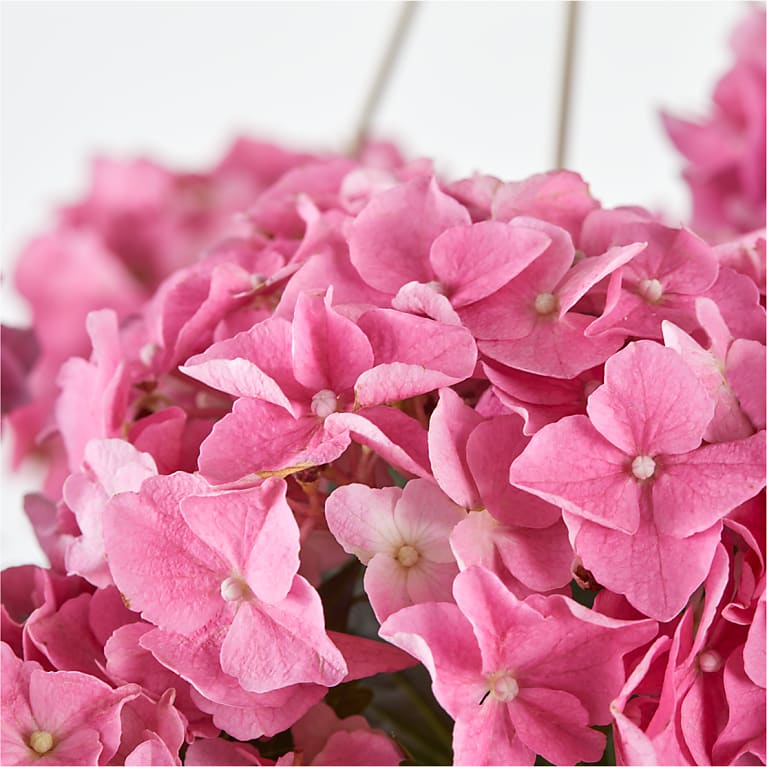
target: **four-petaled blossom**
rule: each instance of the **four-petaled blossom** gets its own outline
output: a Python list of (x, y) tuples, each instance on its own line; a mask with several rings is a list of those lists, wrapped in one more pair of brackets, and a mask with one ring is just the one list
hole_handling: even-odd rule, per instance
[(455, 764), (534, 764), (536, 752), (554, 763), (567, 764), (598, 759), (604, 750), (604, 736), (588, 726), (609, 721), (608, 703), (621, 687), (624, 677), (622, 655), (650, 641), (658, 629), (655, 621), (618, 621), (593, 612), (562, 596), (531, 596), (521, 602), (494, 575), (480, 566), (462, 571), (453, 584), (456, 604), (431, 602), (407, 608), (390, 617), (379, 630), (383, 637), (415, 655), (430, 671), (437, 700), (456, 721), (453, 740)]
[(677, 352), (650, 341), (637, 341), (612, 357), (605, 366), (605, 383), (590, 396), (586, 415), (569, 416), (540, 430), (511, 466), (511, 483), (562, 507), (576, 550), (601, 584), (626, 596), (632, 604), (646, 614), (664, 621), (672, 618), (706, 576), (720, 533), (722, 517), (764, 487), (765, 433), (740, 440), (701, 446), (702, 436), (714, 413), (714, 402)]

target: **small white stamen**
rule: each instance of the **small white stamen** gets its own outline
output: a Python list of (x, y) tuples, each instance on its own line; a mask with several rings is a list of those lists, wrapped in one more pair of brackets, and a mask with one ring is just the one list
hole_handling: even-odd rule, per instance
[(632, 472), (636, 479), (641, 480), (646, 480), (653, 476), (656, 467), (656, 463), (652, 457), (644, 455), (640, 455), (635, 458), (631, 465)]
[(227, 577), (221, 584), (220, 590), (222, 598), (228, 602), (237, 601), (242, 599), (248, 594), (249, 589), (246, 583), (239, 578), (233, 577)]
[(30, 748), (40, 755), (43, 755), (52, 750), (54, 743), (53, 737), (51, 733), (46, 731), (35, 730), (30, 736), (29, 743)]
[(503, 672), (493, 677), (490, 686), (491, 692), (495, 698), (502, 702), (509, 702), (517, 696), (519, 691), (519, 687), (515, 678), (506, 672)]
[(396, 557), (400, 564), (404, 567), (409, 568), (413, 566), (418, 562), (420, 555), (417, 549), (409, 545), (403, 545), (398, 551)]
[(723, 660), (720, 654), (713, 650), (706, 650), (698, 655), (698, 664), (701, 671), (708, 673), (718, 671), (722, 666)]
[(558, 297), (551, 293), (541, 293), (536, 296), (534, 305), (535, 311), (540, 315), (548, 315), (553, 313), (558, 310), (559, 302)]
[(655, 279), (643, 279), (638, 286), (638, 294), (649, 303), (655, 304), (660, 300), (663, 294), (663, 287), (659, 280)]
[(149, 367), (151, 364), (153, 359), (159, 348), (154, 342), (149, 342), (142, 346), (139, 352), (139, 359), (145, 366)]
[(337, 395), (331, 390), (324, 389), (318, 392), (313, 396), (311, 404), (311, 410), (313, 414), (320, 418), (325, 418), (337, 410)]

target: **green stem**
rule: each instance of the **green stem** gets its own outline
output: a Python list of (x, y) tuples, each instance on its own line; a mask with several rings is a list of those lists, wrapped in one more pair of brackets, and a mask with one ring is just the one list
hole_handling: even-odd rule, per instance
[(430, 705), (422, 696), (419, 690), (403, 675), (395, 672), (392, 676), (394, 681), (405, 693), (431, 727), (440, 737), (441, 742), (449, 746), (452, 744), (452, 734), (450, 730), (438, 716)]
[(368, 710), (381, 718), (389, 721), (396, 729), (397, 735), (403, 735), (417, 749), (418, 753), (412, 756), (424, 756), (424, 760), (436, 765), (444, 765), (450, 763), (450, 755), (434, 745), (434, 743), (425, 738), (420, 732), (412, 728), (410, 724), (395, 714), (374, 704), (370, 704)]

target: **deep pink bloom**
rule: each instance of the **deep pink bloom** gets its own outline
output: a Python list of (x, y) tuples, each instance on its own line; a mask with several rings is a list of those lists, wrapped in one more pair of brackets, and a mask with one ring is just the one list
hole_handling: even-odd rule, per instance
[(539, 431), (511, 468), (511, 483), (562, 507), (578, 553), (600, 583), (624, 595), (644, 613), (663, 620), (672, 619), (707, 574), (724, 515), (759, 491), (764, 484), (764, 433), (738, 441), (701, 446), (702, 436), (713, 414), (713, 401), (677, 353), (648, 341), (638, 341), (611, 358), (605, 366), (605, 383), (589, 397), (588, 416), (570, 416)]

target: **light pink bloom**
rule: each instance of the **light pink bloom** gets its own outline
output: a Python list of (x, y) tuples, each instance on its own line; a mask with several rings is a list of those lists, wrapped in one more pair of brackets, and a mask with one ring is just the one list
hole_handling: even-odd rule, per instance
[(116, 495), (108, 505), (104, 521), (105, 547), (115, 582), (135, 610), (141, 610), (144, 617), (164, 630), (190, 636), (199, 631), (223, 632), (220, 667), (252, 692), (265, 692), (301, 682), (335, 685), (347, 671), (342, 656), (325, 634), (323, 611), (316, 591), (297, 574), (299, 545), (298, 528), (285, 498), (285, 482), (274, 478), (253, 489), (215, 494), (201, 478), (180, 473), (145, 480), (140, 492)]
[(44, 672), (36, 662), (19, 660), (6, 644), (2, 642), (2, 732), (0, 743), (3, 764), (12, 765), (67, 765), (108, 764), (119, 746), (121, 729), (120, 714), (123, 705), (139, 693), (138, 688), (130, 685), (114, 690), (99, 680), (82, 673), (64, 671)]
[(663, 620), (672, 619), (707, 574), (724, 515), (759, 491), (764, 484), (764, 433), (746, 439), (701, 447), (701, 438), (713, 414), (713, 404), (696, 377), (676, 352), (649, 341), (638, 341), (612, 357), (605, 366), (605, 383), (589, 397), (588, 416), (570, 416), (539, 431), (511, 468), (511, 483), (562, 507), (577, 552), (600, 583), (625, 596), (644, 613)]
[(377, 489), (355, 484), (338, 488), (328, 498), (325, 511), (329, 529), (348, 553), (354, 553), (367, 568), (364, 581), (365, 589), (377, 618), (382, 621), (401, 608), (415, 603), (450, 600), (453, 577), (459, 572), (448, 541), (452, 528), (467, 515), (465, 510), (455, 504), (433, 483), (425, 479), (410, 481), (403, 489), (393, 487)]
[(456, 764), (533, 764), (536, 752), (554, 763), (573, 764), (579, 761), (597, 761), (604, 750), (605, 738), (588, 725), (606, 723), (609, 718), (608, 703), (624, 683), (623, 654), (650, 641), (658, 628), (653, 621), (626, 622), (606, 618), (562, 596), (542, 597), (535, 595), (520, 602), (494, 575), (477, 566), (458, 574), (453, 588), (457, 604), (429, 603), (408, 607), (390, 617), (381, 628), (381, 635), (420, 658), (432, 676), (434, 693), (441, 705), (457, 721), (452, 738)]
[(70, 475), (64, 485), (64, 500), (73, 512), (82, 533), (69, 544), (65, 555), (68, 572), (79, 574), (96, 586), (102, 588), (112, 583), (104, 551), (102, 524), (103, 509), (109, 499), (119, 492), (138, 491), (144, 479), (157, 474), (156, 466), (150, 455), (137, 451), (130, 443), (117, 439), (91, 440), (85, 447), (82, 471)]

